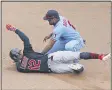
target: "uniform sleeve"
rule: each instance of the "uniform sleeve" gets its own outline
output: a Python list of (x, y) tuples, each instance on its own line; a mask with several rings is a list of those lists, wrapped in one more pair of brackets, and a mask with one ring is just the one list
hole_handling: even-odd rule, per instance
[(64, 32), (63, 33), (63, 28), (57, 28), (59, 29), (55, 29), (53, 32), (52, 39), (56, 41), (60, 39), (61, 36), (62, 38), (62, 36)]
[(16, 68), (18, 72), (24, 73), (28, 73), (29, 71), (25, 69), (24, 70), (21, 66), (21, 63), (20, 62), (16, 62)]
[(32, 47), (30, 43), (29, 39), (24, 33), (17, 29), (15, 32), (20, 38), (23, 42), (24, 44), (24, 49), (23, 53), (30, 52), (28, 51), (33, 51)]

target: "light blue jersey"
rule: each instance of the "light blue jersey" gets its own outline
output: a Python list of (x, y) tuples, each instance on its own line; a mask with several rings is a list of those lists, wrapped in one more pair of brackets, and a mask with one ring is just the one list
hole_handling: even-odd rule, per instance
[(74, 51), (79, 51), (84, 45), (84, 44), (83, 40), (78, 31), (77, 32), (73, 25), (69, 22), (70, 21), (65, 18), (61, 16), (60, 17), (60, 21), (58, 21), (58, 22), (54, 27), (53, 32), (52, 39), (56, 41), (55, 45), (53, 47), (49, 52), (51, 53), (57, 51), (61, 51), (59, 50), (63, 51), (61, 50)]
[(58, 40), (64, 41), (63, 40), (66, 42), (70, 42), (68, 41), (75, 40), (81, 38), (80, 33), (79, 35), (79, 31), (78, 33), (73, 26), (72, 26), (68, 20), (61, 16), (60, 15), (60, 20), (54, 27), (53, 33), (53, 37), (52, 38), (57, 41)]

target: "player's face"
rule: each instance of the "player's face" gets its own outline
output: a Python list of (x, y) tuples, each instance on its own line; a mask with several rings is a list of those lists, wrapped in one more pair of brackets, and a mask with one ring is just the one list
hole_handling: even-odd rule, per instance
[(57, 21), (57, 19), (55, 18), (51, 18), (53, 19), (48, 19), (49, 25), (55, 25)]
[(49, 25), (54, 25), (54, 21), (53, 18), (52, 19), (48, 19)]
[(22, 54), (22, 50), (20, 50), (18, 54), (19, 54), (18, 57), (20, 59), (21, 59), (23, 55)]

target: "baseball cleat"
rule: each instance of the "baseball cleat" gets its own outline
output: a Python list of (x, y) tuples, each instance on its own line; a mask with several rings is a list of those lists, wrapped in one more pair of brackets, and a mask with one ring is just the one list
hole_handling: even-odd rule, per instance
[(104, 61), (110, 59), (111, 57), (111, 53), (108, 54), (103, 56), (102, 60)]
[(84, 69), (83, 65), (76, 63), (72, 64), (71, 63), (68, 67), (72, 69), (73, 70), (75, 71), (73, 72), (80, 73), (84, 70)]

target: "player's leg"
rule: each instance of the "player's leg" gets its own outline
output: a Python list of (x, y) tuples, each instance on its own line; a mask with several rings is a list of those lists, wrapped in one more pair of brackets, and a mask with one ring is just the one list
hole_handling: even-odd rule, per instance
[(65, 49), (69, 51), (76, 51), (74, 52), (79, 51), (81, 51), (79, 50), (85, 46), (84, 41), (83, 39), (77, 39), (79, 40), (74, 40), (70, 41), (65, 45)]
[(50, 58), (52, 57), (53, 61), (57, 63), (77, 63), (79, 61), (80, 57), (80, 52), (66, 51), (59, 51), (52, 53), (47, 56)]
[(60, 73), (74, 72), (75, 71), (77, 73), (79, 73), (83, 71), (84, 69), (83, 65), (77, 63), (79, 58), (80, 58), (80, 52), (65, 51), (59, 51), (52, 53), (48, 55), (48, 59), (49, 57), (48, 62), (48, 66), (50, 66), (50, 68), (51, 68), (53, 72)]
[[(88, 52), (81, 52), (79, 56), (80, 56), (80, 59), (90, 60), (91, 59), (99, 59), (104, 61), (110, 59), (111, 57), (111, 53), (107, 54), (100, 54)], [(69, 67), (75, 71), (77, 73), (79, 73), (83, 71), (84, 70), (84, 66), (80, 64), (76, 63), (72, 64), (70, 64)]]
[(62, 62), (66, 63), (70, 63), (71, 62), (72, 63), (73, 62), (77, 63), (79, 59), (86, 59), (84, 60), (95, 59), (106, 60), (110, 58), (111, 58), (111, 54), (110, 53), (108, 54), (100, 54), (89, 52), (79, 52), (65, 51), (58, 51), (53, 53), (52, 53), (48, 55), (49, 59), (52, 55), (53, 56), (53, 60), (60, 63)]
[(67, 66), (69, 65), (67, 64), (55, 64), (57, 63), (53, 64), (53, 62), (50, 67), (51, 71), (55, 73), (73, 73), (75, 71)]
[(78, 64), (66, 64), (68, 63), (64, 64), (65, 63), (60, 64), (52, 63), (50, 67), (50, 70), (51, 68), (52, 72), (57, 73), (75, 73), (79, 74), (79, 73), (83, 72), (84, 68), (83, 65), (76, 63)]
[(53, 46), (47, 53), (48, 54), (58, 51), (62, 51), (66, 49), (64, 48), (65, 46), (65, 42), (63, 41), (58, 40), (57, 42), (56, 40), (56, 42)]
[(81, 52), (80, 55), (80, 59), (85, 59), (86, 60), (90, 59), (94, 59), (107, 60), (111, 58), (111, 54), (110, 53), (108, 54), (100, 54), (88, 52)]

